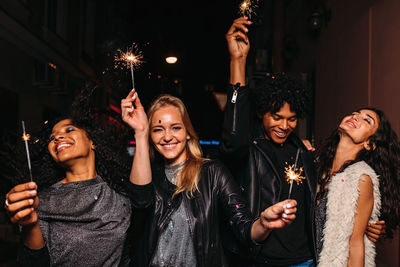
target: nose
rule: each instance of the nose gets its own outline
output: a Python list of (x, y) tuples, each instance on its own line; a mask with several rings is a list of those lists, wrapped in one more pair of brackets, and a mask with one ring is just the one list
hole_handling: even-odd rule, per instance
[(170, 142), (172, 140), (173, 136), (170, 130), (166, 130), (164, 135), (163, 138), (165, 142)]
[(54, 140), (54, 141), (58, 141), (64, 139), (64, 135), (60, 133), (56, 134), (55, 133)]
[(280, 128), (284, 130), (287, 130), (288, 128), (288, 123), (287, 119), (283, 119), (280, 125)]
[(353, 114), (352, 118), (357, 121), (358, 121), (360, 114)]

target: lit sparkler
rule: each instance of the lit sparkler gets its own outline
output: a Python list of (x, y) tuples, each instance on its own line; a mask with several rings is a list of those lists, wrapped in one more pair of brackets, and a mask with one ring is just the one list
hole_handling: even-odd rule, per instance
[(133, 42), (132, 46), (128, 47), (126, 52), (122, 51), (123, 50), (118, 49), (116, 55), (114, 55), (114, 63), (115, 63), (114, 67), (123, 69), (130, 68), (131, 72), (132, 84), (133, 88), (135, 88), (134, 75), (134, 70), (138, 68), (143, 62), (143, 55), (141, 51), (139, 49), (137, 44)]
[(252, 16), (255, 15), (255, 11), (258, 7), (259, 0), (244, 0), (240, 3), (239, 8), (239, 14), (242, 16), (247, 16), (250, 20)]
[(30, 139), (30, 135), (26, 133), (24, 121), (22, 121), (22, 128), (23, 132), (22, 139), (24, 140), (25, 144), (26, 153), (27, 157), (28, 166), (30, 177), (30, 181), (33, 181), (31, 166), (30, 154), (29, 151), (28, 142)]
[(289, 167), (285, 167), (286, 181), (288, 183), (290, 183), (289, 193), (288, 198), (290, 198), (293, 185), (293, 182), (296, 182), (297, 184), (298, 185), (302, 183), (305, 178), (304, 176), (301, 176), (303, 169), (302, 167), (298, 168), (297, 167), (298, 158), (300, 150), (299, 148), (297, 151), (295, 163), (292, 165), (287, 166)]

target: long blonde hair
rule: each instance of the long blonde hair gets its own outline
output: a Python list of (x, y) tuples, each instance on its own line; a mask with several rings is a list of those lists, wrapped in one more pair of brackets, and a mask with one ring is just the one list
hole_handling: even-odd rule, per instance
[[(151, 125), (152, 118), (155, 112), (161, 108), (169, 105), (177, 108), (181, 115), (183, 123), (190, 138), (186, 143), (186, 152), (187, 158), (178, 175), (176, 184), (177, 188), (174, 193), (173, 197), (184, 191), (188, 197), (193, 197), (194, 191), (198, 189), (198, 183), (202, 165), (206, 159), (202, 155), (202, 151), (199, 143), (199, 139), (193, 127), (187, 110), (183, 102), (178, 98), (167, 94), (163, 94), (156, 98), (149, 107), (147, 114), (150, 127)], [(157, 152), (150, 137), (152, 145), (150, 148), (150, 155), (152, 160), (154, 160)]]

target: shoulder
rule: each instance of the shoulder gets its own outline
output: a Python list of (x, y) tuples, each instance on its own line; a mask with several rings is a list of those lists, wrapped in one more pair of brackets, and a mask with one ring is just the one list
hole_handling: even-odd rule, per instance
[(212, 172), (229, 172), (228, 168), (227, 167), (221, 160), (217, 159), (211, 159), (213, 160), (208, 159), (203, 163), (202, 168), (203, 171)]
[(377, 176), (375, 172), (372, 167), (371, 167), (364, 161), (361, 161), (354, 163), (347, 167), (343, 172), (347, 174), (356, 176), (357, 180), (361, 178), (361, 176), (366, 177), (370, 177), (370, 179), (374, 180), (378, 177)]

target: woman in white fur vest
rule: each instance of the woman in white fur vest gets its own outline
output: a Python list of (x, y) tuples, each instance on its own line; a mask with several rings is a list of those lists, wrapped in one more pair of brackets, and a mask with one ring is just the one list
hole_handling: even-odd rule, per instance
[(365, 232), (368, 224), (373, 223), (380, 218), (385, 220), (387, 236), (392, 238), (393, 232), (400, 223), (400, 212), (398, 203), (400, 203), (400, 183), (398, 174), (400, 163), (400, 145), (396, 134), (392, 129), (383, 112), (374, 108), (363, 108), (344, 118), (337, 129), (327, 140), (318, 154), (318, 165), (319, 189), (315, 214), (316, 228), (318, 266), (375, 266), (375, 245), (366, 237)]

